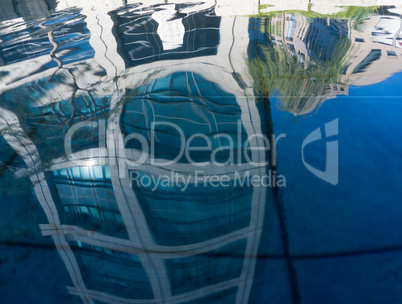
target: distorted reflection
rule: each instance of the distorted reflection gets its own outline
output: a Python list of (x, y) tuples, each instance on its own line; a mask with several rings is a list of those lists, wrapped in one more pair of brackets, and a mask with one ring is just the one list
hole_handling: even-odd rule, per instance
[(374, 14), (378, 9), (361, 8), (351, 14), (346, 11), (345, 15), (352, 18), (344, 19), (332, 18), (318, 14), (310, 16), (303, 13), (271, 13), (266, 17), (250, 18), (250, 30), (256, 43), (252, 49), (253, 56), (249, 56), (250, 73), (253, 77), (259, 95), (266, 95), (278, 94), (280, 108), (295, 115), (304, 115), (316, 111), (323, 102), (339, 95), (347, 95), (349, 85), (356, 85), (362, 86), (382, 81), (402, 69), (394, 60), (402, 55), (401, 17), (397, 16), (379, 16)]
[[(402, 69), (394, 62), (402, 56), (402, 25), (400, 16), (383, 8), (346, 9), (329, 13), (288, 7), (287, 13), (266, 5), (244, 8), (249, 16), (236, 16), (231, 9), (224, 14), (226, 1), (206, 1), (202, 3), (122, 3), (118, 1), (90, 3), (76, 1), (11, 1), (2, 8), (0, 31), (0, 111), (2, 179), (17, 181), (6, 191), (25, 192), (21, 200), (39, 204), (42, 209), (37, 217), (42, 236), (51, 236), (72, 282), (66, 287), (69, 293), (89, 303), (255, 303), (262, 280), (258, 257), (267, 253), (272, 240), (286, 243), (285, 233), (272, 229), (274, 221), (282, 221), (275, 188), (235, 184), (235, 180), (269, 175), (276, 179), (275, 164), (252, 166), (243, 160), (247, 157), (259, 164), (272, 157), (264, 142), (254, 135), (263, 134), (269, 138), (273, 135), (269, 98), (275, 97), (279, 108), (296, 116), (314, 113), (324, 101), (347, 93), (350, 85), (366, 85), (382, 81)], [(132, 163), (144, 147), (135, 137), (125, 141), (122, 148), (122, 139), (136, 133), (154, 146), (156, 160), (166, 163), (176, 158), (181, 148), (181, 137), (168, 123), (178, 126), (187, 141), (196, 133), (199, 139), (191, 141), (193, 147), (205, 147), (206, 139), (213, 143), (209, 150), (198, 150), (166, 166), (161, 166), (148, 160), (138, 166)], [(196, 186), (197, 170), (203, 175), (229, 176), (230, 187)], [(199, 168), (188, 162), (188, 157), (197, 162), (207, 162), (214, 156), (222, 165)], [(184, 183), (163, 185), (156, 183), (157, 176), (175, 176)], [(71, 134), (72, 153), (82, 162), (75, 162), (68, 158), (65, 145), (67, 135)], [(8, 240), (20, 240), (11, 223)], [(22, 3), (32, 5), (29, 14), (18, 7)], [(71, 133), (71, 127), (81, 122), (89, 123)], [(137, 183), (139, 179), (149, 180), (146, 187)], [(2, 200), (7, 201), (8, 197), (2, 188)]]
[[(197, 167), (181, 161), (168, 167), (151, 166), (149, 162), (135, 168), (119, 160), (120, 154), (111, 155), (112, 146), (119, 146), (118, 137), (139, 134), (151, 142), (151, 133), (156, 132), (155, 157), (160, 160), (172, 160), (180, 147), (180, 140), (175, 132), (163, 126), (152, 131), (152, 122), (171, 122), (183, 130), (186, 140), (196, 133), (211, 140), (214, 149), (222, 148), (216, 157), (224, 163), (229, 156), (229, 148), (243, 152), (245, 138), (253, 134), (265, 134), (265, 112), (256, 106), (252, 82), (244, 83), (249, 77), (243, 56), (248, 45), (247, 34), (247, 20), (223, 19), (214, 14), (213, 8), (198, 10), (190, 5), (162, 5), (155, 7), (141, 7), (131, 4), (108, 14), (110, 22), (102, 23), (103, 33), (97, 37), (100, 25), (90, 19), (100, 19), (98, 14), (74, 8), (58, 12), (52, 18), (29, 30), (25, 38), (34, 52), (20, 53), (28, 44), (12, 38), (3, 54), (7, 64), (21, 67), (6, 72), (6, 86), (3, 91), (2, 133), (5, 140), (25, 162), (27, 170), (21, 169), (19, 175), (30, 177), (36, 198), (45, 212), (48, 223), (40, 223), (42, 235), (52, 236), (73, 284), (66, 289), (87, 304), (97, 300), (112, 303), (137, 301), (179, 303), (245, 302), (250, 296), (266, 208), (273, 208), (273, 199), (266, 200), (267, 188), (235, 185), (228, 187), (196, 186), (193, 181)], [(157, 176), (162, 174), (174, 174), (193, 179), (184, 189), (182, 185), (140, 187), (132, 178)], [(235, 169), (241, 166), (242, 171), (261, 176), (267, 173), (268, 167), (237, 164), (203, 167), (202, 175), (226, 175), (235, 180)], [(74, 122), (89, 121), (99, 122), (96, 128), (86, 127), (78, 129), (71, 140), (74, 155), (86, 155), (81, 166), (65, 158), (64, 142), (66, 134)], [(191, 159), (201, 162), (211, 158), (211, 152), (191, 153)], [(138, 149), (135, 141), (129, 141), (124, 150), (125, 155), (135, 154)], [(251, 159), (261, 161), (268, 157), (264, 151), (251, 154)], [(234, 35), (226, 35), (220, 27), (223, 22), (235, 30)], [(204, 140), (193, 140), (193, 147), (205, 145)], [(255, 140), (250, 146), (260, 146), (262, 142)], [(101, 134), (101, 120), (105, 127), (105, 135)], [(187, 13), (178, 13), (182, 9), (187, 9)]]

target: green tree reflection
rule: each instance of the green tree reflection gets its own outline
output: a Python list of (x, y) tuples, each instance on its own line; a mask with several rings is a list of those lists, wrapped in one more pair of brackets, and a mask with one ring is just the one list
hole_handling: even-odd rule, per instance
[[(296, 116), (306, 114), (313, 111), (324, 101), (335, 96), (334, 87), (340, 92), (345, 89), (345, 78), (341, 79), (348, 64), (351, 51), (351, 42), (347, 35), (339, 37), (328, 42), (315, 41), (318, 37), (308, 41), (306, 37), (298, 37), (299, 41), (306, 46), (307, 52), (296, 51), (292, 40), (285, 36), (284, 23), (274, 25), (273, 19), (265, 17), (259, 30), (270, 39), (265, 43), (258, 43), (256, 47), (257, 56), (248, 60), (248, 66), (250, 73), (254, 80), (255, 93), (261, 96), (271, 96), (275, 94), (279, 99), (278, 107), (282, 110), (290, 112)], [(310, 20), (310, 26), (316, 21)]]

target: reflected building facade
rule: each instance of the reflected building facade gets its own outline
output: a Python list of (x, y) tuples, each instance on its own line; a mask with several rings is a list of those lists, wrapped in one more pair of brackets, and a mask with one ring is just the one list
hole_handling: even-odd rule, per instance
[[(71, 278), (67, 291), (86, 303), (252, 303), (258, 295), (255, 291), (259, 285), (257, 259), (267, 248), (277, 210), (274, 188), (235, 185), (236, 172), (242, 172), (240, 178), (263, 177), (274, 168), (265, 165), (253, 166), (242, 160), (249, 147), (244, 143), (251, 137), (251, 160), (261, 163), (270, 159), (258, 134), (272, 135), (267, 127), (271, 122), (264, 104), (275, 89), (279, 91), (291, 83), (279, 69), (288, 65), (294, 76), (301, 75), (294, 85), (304, 93), (299, 97), (290, 99), (285, 110), (297, 115), (311, 114), (324, 101), (340, 94), (347, 95), (349, 83), (366, 84), (373, 70), (381, 71), (379, 81), (398, 71), (398, 66), (391, 63), (401, 59), (398, 17), (375, 16), (366, 21), (367, 30), (352, 30), (348, 21), (321, 18), (310, 21), (302, 15), (286, 13), (279, 16), (254, 18), (219, 16), (222, 6), (208, 2), (198, 5), (168, 3), (149, 6), (134, 3), (121, 7), (123, 3), (115, 2), (97, 4), (61, 2), (52, 18), (36, 26), (26, 28), (16, 23), (7, 29), (1, 39), (15, 31), (14, 38), (2, 43), (1, 58), (6, 67), (0, 67), (2, 108), (0, 115), (2, 163), (17, 157), (15, 176), (28, 181), (46, 217), (40, 224), (41, 235), (51, 237)], [(147, 161), (137, 167), (131, 164), (140, 154), (141, 148), (135, 140), (124, 142), (131, 134), (141, 135), (148, 143), (155, 139), (156, 159), (160, 162), (172, 161), (180, 150), (181, 137), (165, 124), (178, 125), (187, 141), (195, 134), (211, 142), (211, 149), (222, 149), (216, 156), (223, 164), (230, 157), (229, 146), (237, 151), (235, 164), (202, 167), (203, 175), (229, 176), (232, 187), (197, 187), (194, 176), (199, 169), (182, 158), (169, 165), (158, 166)], [(138, 185), (131, 177), (148, 179), (176, 173), (190, 180), (189, 187), (148, 185)], [(318, 74), (331, 67), (332, 82), (317, 84), (317, 79), (302, 73), (311, 68)], [(255, 68), (249, 64), (256, 57), (275, 63), (273, 70)], [(65, 140), (70, 134), (76, 162), (66, 158)], [(193, 152), (190, 157), (199, 162), (211, 160), (211, 152)], [(91, 123), (69, 134), (71, 127), (81, 122)], [(193, 141), (195, 147), (204, 148), (204, 140)], [(261, 85), (262, 78), (274, 81), (269, 85)]]
[[(190, 9), (185, 5), (165, 5), (149, 8), (132, 5), (111, 12), (108, 37), (116, 37), (111, 41), (92, 37), (86, 40), (86, 50), (77, 52), (91, 55), (87, 58), (74, 58), (71, 63), (59, 55), (44, 64), (40, 55), (31, 61), (42, 77), (28, 84), (26, 78), (19, 77), (2, 95), (3, 105), (0, 122), (3, 140), (23, 159), (24, 167), (17, 171), (17, 176), (28, 176), (33, 186), (33, 191), (49, 222), (39, 225), (43, 236), (51, 236), (71, 279), (72, 285), (67, 287), (68, 292), (88, 303), (248, 303), (255, 281), (256, 262), (264, 229), (270, 229), (270, 218), (275, 214), (272, 188), (252, 186), (247, 182), (253, 176), (266, 176), (270, 168), (265, 165), (254, 166), (242, 160), (246, 152), (253, 162), (263, 163), (269, 158), (264, 141), (258, 135), (267, 133), (266, 128), (269, 118), (257, 105), (252, 81), (244, 58), (248, 45), (248, 18), (219, 17), (210, 9), (179, 14), (180, 9)], [(187, 140), (197, 133), (201, 137), (193, 141), (194, 147), (204, 148), (206, 139), (211, 142), (213, 150), (221, 149), (215, 157), (222, 162), (222, 166), (209, 165), (201, 167), (202, 175), (228, 176), (231, 186), (223, 187), (196, 184), (195, 175), (200, 168), (183, 159), (166, 166), (153, 165), (149, 160), (137, 167), (127, 160), (134, 160), (141, 151), (135, 140), (123, 143), (123, 139), (137, 133), (150, 142), (155, 138), (155, 157), (160, 163), (172, 160), (180, 148), (179, 135), (165, 127), (164, 122), (178, 126)], [(179, 185), (149, 187), (136, 184), (131, 177), (156, 177), (168, 174), (178, 174), (189, 178), (190, 183), (185, 189)], [(190, 157), (198, 162), (211, 160), (211, 152), (193, 152)], [(65, 138), (71, 138), (73, 153), (77, 161), (66, 159)], [(69, 135), (72, 126), (80, 122), (93, 123)], [(230, 156), (230, 148), (235, 148), (237, 163), (223, 164)], [(237, 171), (249, 186), (237, 185)], [(102, 58), (97, 47), (100, 42), (107, 51)], [(73, 24), (85, 22), (81, 15)], [(155, 122), (162, 126), (153, 129)], [(232, 27), (234, 32), (223, 30)]]
[(297, 116), (312, 113), (318, 109), (326, 100), (334, 98), (339, 95), (348, 95), (350, 85), (363, 86), (381, 82), (401, 70), (402, 51), (401, 20), (400, 16), (391, 15), (368, 15), (364, 20), (344, 19), (333, 19), (329, 17), (309, 17), (301, 13), (289, 13), (283, 12), (264, 17), (250, 18), (250, 31), (254, 41), (254, 46), (250, 50), (250, 68), (256, 83), (261, 82), (269, 94), (278, 91), (279, 107)]

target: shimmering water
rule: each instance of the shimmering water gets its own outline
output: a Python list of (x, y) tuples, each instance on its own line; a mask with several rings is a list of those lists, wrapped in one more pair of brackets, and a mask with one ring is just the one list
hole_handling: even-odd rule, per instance
[(402, 147), (400, 143), (402, 103), (402, 7), (396, 0), (343, 4), (320, 1), (232, 1), (178, 2), (86, 1), (1, 0), (0, 21), (0, 303), (224, 303), (402, 303), (402, 216), (400, 179)]

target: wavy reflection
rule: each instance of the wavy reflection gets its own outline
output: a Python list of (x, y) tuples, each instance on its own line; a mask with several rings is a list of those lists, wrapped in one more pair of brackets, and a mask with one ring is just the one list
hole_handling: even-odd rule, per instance
[[(271, 151), (259, 136), (273, 137), (270, 99), (277, 99), (279, 108), (296, 116), (313, 113), (328, 99), (348, 94), (349, 85), (365, 85), (380, 82), (399, 71), (402, 52), (401, 18), (392, 11), (395, 7), (323, 11), (322, 7), (298, 1), (295, 8), (284, 12), (281, 7), (261, 6), (253, 1), (240, 13), (224, 1), (206, 1), (202, 3), (125, 3), (118, 1), (96, 4), (61, 1), (55, 4), (38, 0), (38, 14), (28, 15), (18, 8), (23, 1), (9, 1), (0, 23), (0, 158), (1, 200), (7, 202), (15, 195), (16, 206), (28, 204), (35, 206), (25, 215), (37, 219), (34, 226), (24, 226), (25, 216), (13, 222), (6, 214), (1, 238), (8, 242), (54, 245), (69, 276), (68, 293), (86, 303), (258, 303), (265, 268), (263, 259), (272, 248), (280, 247), (279, 254), (294, 302), (298, 301), (298, 288), (292, 260), (289, 256), (284, 214), (278, 193), (275, 151)], [(227, 186), (196, 183), (199, 176), (227, 177)], [(155, 164), (148, 158), (139, 165), (134, 163), (142, 155), (151, 156), (144, 144), (154, 147)], [(178, 159), (183, 141), (192, 143), (194, 151)], [(271, 185), (257, 186), (249, 181), (265, 177)], [(207, 163), (213, 158), (220, 164), (199, 167), (190, 162)], [(66, 139), (71, 143), (71, 151), (66, 150)], [(165, 176), (171, 181), (162, 183)]]
[[(220, 27), (222, 21), (209, 8), (177, 19), (185, 25), (181, 37), (168, 35), (175, 12), (170, 5), (147, 9), (132, 6), (112, 12), (110, 29), (118, 41), (90, 38), (91, 50), (99, 41), (107, 52), (119, 45), (113, 56), (121, 55), (125, 66), (124, 72), (117, 77), (119, 61), (107, 56), (100, 60), (96, 49), (94, 59), (81, 58), (72, 63), (62, 56), (57, 31), (50, 31), (51, 21), (41, 23), (40, 28), (48, 32), (50, 60), (47, 65), (35, 60), (43, 74), (34, 82), (25, 82), (39, 72), (15, 78), (15, 88), (8, 88), (2, 93), (3, 107), (1, 125), (3, 138), (25, 163), (16, 174), (30, 180), (35, 198), (47, 217), (39, 223), (42, 235), (52, 237), (72, 282), (67, 288), (69, 293), (80, 298), (85, 304), (99, 301), (111, 303), (202, 303), (247, 302), (253, 288), (257, 288), (253, 282), (263, 226), (269, 228), (274, 208), (273, 194), (269, 188), (253, 186), (248, 183), (252, 176), (265, 176), (269, 168), (265, 166), (252, 166), (244, 163), (245, 139), (251, 135), (265, 133), (265, 111), (257, 108), (252, 86), (238, 79), (250, 79), (242, 57), (248, 45), (247, 41), (236, 40), (237, 32), (247, 33), (247, 24), (229, 17), (225, 22), (236, 29), (236, 34), (225, 38)], [(201, 139), (193, 141), (194, 147), (203, 147), (205, 139), (210, 140), (214, 150), (221, 149), (215, 157), (225, 166), (203, 166), (201, 176), (228, 176), (229, 187), (197, 186), (194, 175), (201, 170), (183, 159), (169, 166), (155, 166), (148, 162), (136, 167), (122, 160), (120, 138), (139, 133), (149, 142), (155, 137), (155, 157), (160, 161), (172, 160), (181, 146), (177, 134), (164, 126), (152, 130), (152, 123), (173, 123), (182, 130), (186, 141), (196, 133)], [(136, 179), (171, 175), (191, 179), (184, 189), (183, 184), (142, 186), (136, 183)], [(94, 122), (96, 127), (82, 127), (72, 137), (73, 154), (83, 160), (80, 165), (66, 158), (64, 143), (70, 129), (79, 122)], [(124, 156), (133, 157), (142, 149), (131, 140), (124, 148)], [(195, 152), (190, 155), (192, 160), (203, 162), (211, 158), (211, 151)], [(260, 162), (269, 157), (265, 150), (250, 153), (251, 160)], [(225, 163), (234, 148), (235, 163)], [(261, 148), (262, 141), (254, 140), (248, 145)], [(164, 21), (167, 27), (160, 32), (159, 27)], [(236, 178), (244, 180), (245, 184), (237, 185)]]
[[(270, 13), (263, 17), (250, 19), (250, 32), (254, 41), (250, 45), (249, 68), (258, 94), (267, 96), (277, 93), (279, 108), (296, 116), (314, 113), (326, 100), (334, 98), (339, 95), (348, 95), (348, 89), (350, 85), (367, 85), (382, 81), (401, 70), (398, 60), (402, 55), (399, 44), (401, 28), (401, 18), (394, 16), (381, 16), (376, 14), (378, 8), (361, 8), (353, 10), (349, 9), (345, 12), (334, 16), (314, 14), (309, 15), (302, 12), (276, 13)], [(350, 19), (338, 19), (341, 15), (349, 16)]]

